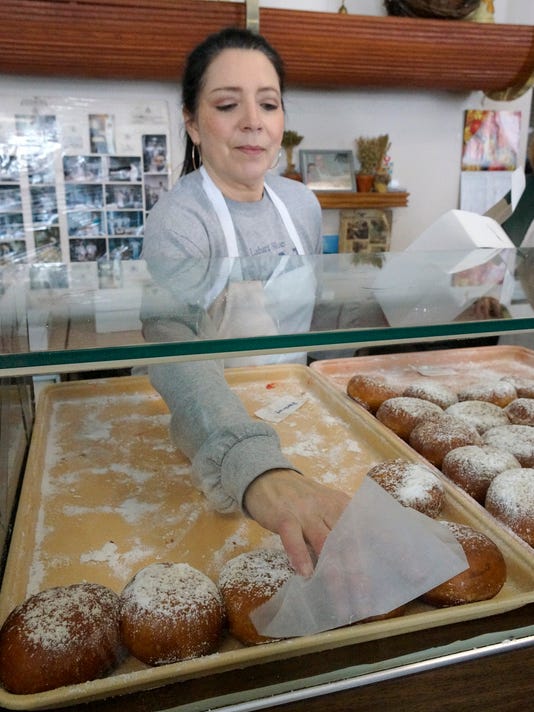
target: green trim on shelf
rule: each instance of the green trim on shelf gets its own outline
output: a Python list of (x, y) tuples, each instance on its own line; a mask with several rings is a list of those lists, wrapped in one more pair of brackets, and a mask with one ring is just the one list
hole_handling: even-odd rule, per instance
[(127, 362), (133, 365), (159, 360), (192, 360), (196, 357), (203, 358), (219, 358), (238, 353), (244, 355), (302, 350), (312, 351), (337, 347), (342, 348), (364, 344), (387, 342), (410, 342), (496, 334), (534, 330), (534, 318), (471, 322), (458, 322), (434, 325), (343, 330), (328, 332), (309, 332), (296, 334), (230, 339), (203, 340), (171, 343), (149, 343), (137, 345), (56, 351), (42, 351), (0, 355), (0, 367), (5, 375), (21, 375), (31, 369), (53, 373), (69, 370), (66, 366), (111, 365)]

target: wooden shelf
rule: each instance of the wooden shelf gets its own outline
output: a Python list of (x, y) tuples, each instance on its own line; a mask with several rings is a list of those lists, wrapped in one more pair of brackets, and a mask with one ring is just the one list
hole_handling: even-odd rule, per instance
[[(534, 75), (534, 27), (525, 25), (502, 25), (453, 20), (432, 20), (403, 17), (373, 16), (263, 8), (260, 12), (260, 30), (279, 51), (285, 60), (288, 85), (315, 87), (395, 87), (464, 90), (502, 91), (511, 87), (523, 87)], [(241, 2), (215, 2), (206, 0), (41, 0), (3, 0), (0, 4), (0, 72), (12, 74), (170, 81), (179, 81), (186, 54), (207, 34), (229, 25), (245, 26), (245, 5)]]
[(371, 192), (367, 193), (359, 192), (317, 192), (315, 193), (323, 209), (346, 209), (383, 208), (406, 207), (408, 204), (409, 193), (397, 191), (392, 191), (387, 193)]

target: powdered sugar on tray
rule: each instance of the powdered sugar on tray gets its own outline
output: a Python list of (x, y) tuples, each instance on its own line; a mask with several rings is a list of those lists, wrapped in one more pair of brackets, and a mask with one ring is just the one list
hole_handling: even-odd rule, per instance
[(354, 373), (369, 374), (383, 377), (386, 381), (406, 386), (423, 382), (427, 379), (449, 386), (454, 390), (473, 384), (494, 382), (511, 376), (531, 382), (534, 378), (533, 361), (514, 347), (490, 347), (472, 349), (468, 348), (422, 352), (391, 354), (380, 356), (338, 359), (315, 362), (312, 367), (335, 383), (341, 390), (345, 390), (348, 381)]
[(145, 560), (149, 556), (154, 554), (153, 550), (149, 550), (138, 541), (138, 545), (131, 548), (126, 552), (120, 553), (116, 544), (110, 541), (105, 543), (103, 547), (99, 550), (86, 552), (80, 555), (80, 563), (84, 564), (89, 563), (104, 563), (110, 567), (115, 572), (126, 579), (130, 574), (134, 565)]
[[(100, 582), (118, 591), (138, 569), (153, 562), (186, 560), (213, 575), (235, 554), (254, 546), (280, 545), (279, 538), (245, 518), (226, 519), (210, 509), (205, 499), (192, 484), (190, 463), (172, 444), (169, 433), (169, 412), (145, 380), (125, 378), (65, 384), (50, 389), (44, 415), (43, 438), (31, 468), (41, 496), (30, 533), (32, 540), (25, 595), (33, 594), (45, 587), (84, 580)], [(283, 397), (302, 399), (302, 406), (274, 426), (279, 431), (283, 452), (304, 475), (352, 493), (366, 468), (379, 457), (337, 405), (330, 403), (327, 396), (299, 376), (285, 376), (268, 386), (262, 380), (251, 377), (231, 384), (251, 414)]]

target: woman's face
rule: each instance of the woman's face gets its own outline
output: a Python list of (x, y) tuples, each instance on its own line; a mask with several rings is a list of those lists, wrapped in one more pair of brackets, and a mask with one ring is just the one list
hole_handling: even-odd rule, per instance
[(192, 117), (184, 113), (186, 128), (194, 143), (200, 146), (203, 162), (210, 176), (225, 195), (234, 200), (259, 200), (262, 196), (264, 175), (275, 162), (281, 144), (284, 127), (284, 116), (278, 76), (271, 62), (261, 51), (253, 50), (228, 49), (221, 52), (208, 68), (199, 97), (197, 115)]

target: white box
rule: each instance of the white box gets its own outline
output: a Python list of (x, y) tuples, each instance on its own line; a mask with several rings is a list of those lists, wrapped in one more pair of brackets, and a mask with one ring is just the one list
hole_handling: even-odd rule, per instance
[[(449, 272), (458, 272), (480, 264), (490, 259), (500, 250), (516, 248), (502, 227), (493, 218), (462, 210), (451, 210), (440, 217), (406, 248), (406, 252), (421, 251), (426, 252), (430, 251), (451, 252), (451, 258), (459, 257), (459, 260), (448, 266)], [(484, 260), (485, 252), (488, 259)], [(461, 255), (462, 252), (470, 254)]]
[[(373, 286), (374, 294), (391, 326), (424, 325), (446, 323), (454, 320), (477, 299), (483, 296), (492, 296), (505, 304), (510, 300), (515, 260), (515, 247), (499, 224), (491, 218), (460, 210), (451, 210), (439, 218), (401, 253), (388, 253), (387, 260)], [(494, 281), (490, 278), (479, 284), (455, 284), (454, 275), (487, 264), (492, 259), (498, 267)]]

